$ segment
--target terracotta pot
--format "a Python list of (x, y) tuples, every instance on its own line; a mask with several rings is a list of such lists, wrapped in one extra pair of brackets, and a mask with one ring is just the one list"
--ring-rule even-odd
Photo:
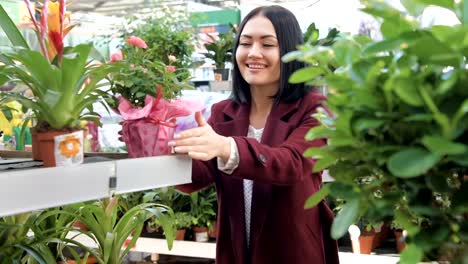
[(65, 134), (69, 134), (75, 131), (65, 131), (61, 130), (61, 131), (34, 132), (32, 136), (33, 146), (32, 154), (37, 156), (32, 158), (36, 160), (38, 159), (43, 161), (43, 167), (55, 167), (56, 163), (54, 149), (54, 137)]
[(217, 236), (216, 221), (213, 221), (212, 224), (212, 228), (208, 230), (208, 236), (211, 238), (216, 238)]
[(394, 230), (395, 239), (396, 243), (396, 248), (398, 253), (402, 252), (404, 250), (406, 245), (403, 239), (403, 231), (401, 230)]
[(185, 235), (186, 231), (185, 229), (180, 229), (176, 231), (175, 241), (176, 240), (184, 240)]
[(387, 240), (390, 230), (388, 226), (384, 224), (385, 225), (382, 225), (379, 231), (375, 230), (375, 237), (373, 243), (373, 248), (377, 248), (383, 245), (386, 240)]
[(208, 229), (207, 227), (203, 227), (193, 226), (192, 228), (194, 235), (194, 241), (201, 242), (207, 242), (208, 240)]
[(84, 223), (79, 220), (77, 220), (73, 223), (73, 227), (75, 227), (81, 230), (85, 231), (89, 231), (89, 229)]
[(359, 238), (360, 253), (363, 254), (371, 254), (371, 253), (373, 249), (373, 245), (375, 237), (375, 234), (371, 235), (364, 235), (366, 236), (361, 235)]
[(37, 137), (37, 133), (33, 130), (32, 132), (31, 130), (32, 146), (32, 156), (33, 160), (42, 161), (40, 153), (39, 142)]

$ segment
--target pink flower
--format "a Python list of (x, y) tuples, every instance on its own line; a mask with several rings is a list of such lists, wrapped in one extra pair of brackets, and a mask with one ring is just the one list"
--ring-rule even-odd
[(140, 38), (135, 36), (131, 36), (125, 41), (129, 44), (133, 46), (134, 46), (145, 49), (148, 47), (144, 40), (143, 40)]
[(167, 71), (172, 73), (176, 71), (176, 67), (174, 66), (166, 66), (166, 69)]
[(123, 60), (123, 55), (121, 50), (119, 50), (117, 51), (111, 55), (111, 60), (109, 61), (114, 62), (118, 61)]

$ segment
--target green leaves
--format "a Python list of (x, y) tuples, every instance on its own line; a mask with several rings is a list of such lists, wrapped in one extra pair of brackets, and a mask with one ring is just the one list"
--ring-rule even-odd
[(329, 185), (324, 185), (319, 191), (315, 193), (305, 201), (304, 209), (308, 209), (313, 207), (317, 205), (319, 203), (329, 194), (330, 190), (330, 189)]
[(289, 81), (289, 82), (294, 84), (297, 83), (302, 83), (313, 79), (325, 73), (325, 72), (322, 68), (311, 66), (313, 67), (309, 67), (301, 69), (295, 72), (290, 76)]
[(394, 218), (408, 233), (408, 249), (401, 256), (401, 263), (416, 263), (428, 257), (437, 257), (434, 253), (445, 252), (448, 247), (459, 255), (460, 250), (452, 247), (453, 243), (468, 243), (468, 236), (455, 230), (463, 225), (467, 208), (465, 176), (468, 170), (468, 150), (466, 140), (468, 136), (468, 91), (468, 67), (466, 59), (468, 55), (468, 29), (461, 25), (418, 28), (417, 19), (408, 14), (419, 15), (427, 5), (435, 5), (455, 10), (460, 18), (463, 13), (468, 14), (468, 4), (451, 0), (401, 0), (408, 12), (394, 9), (383, 0), (362, 1), (366, 11), (382, 22), (383, 40), (367, 42), (360, 37), (345, 37), (331, 46), (321, 47), (305, 44), (294, 53), (294, 58), (328, 70), (319, 77), (328, 90), (327, 106), (335, 114), (324, 127), (311, 128), (305, 139), (326, 138), (328, 144), (321, 148), (310, 148), (303, 155), (318, 159), (313, 171), (328, 168), (335, 181), (326, 185), (330, 187), (317, 193), (307, 200), (306, 206), (312, 206), (328, 195), (340, 201), (341, 210), (333, 222), (332, 233), (335, 238), (344, 234), (351, 223), (360, 220), (376, 222)]
[(449, 155), (454, 155), (463, 154), (467, 149), (465, 145), (460, 143), (455, 143), (451, 141), (441, 137), (437, 136), (426, 136), (422, 139), (422, 143), (433, 153), (440, 156)]
[(332, 225), (331, 231), (331, 235), (333, 239), (337, 239), (343, 236), (347, 232), (350, 225), (356, 222), (359, 210), (360, 204), (359, 200), (354, 199), (347, 202), (343, 207), (336, 217)]
[(416, 245), (412, 244), (408, 244), (405, 248), (405, 249), (401, 254), (400, 262), (398, 263), (405, 264), (410, 264), (419, 263), (423, 258), (423, 251)]
[(433, 167), (440, 160), (440, 156), (436, 155), (425, 150), (421, 148), (412, 147), (398, 152), (394, 154), (390, 157), (388, 161), (387, 166), (390, 172), (394, 175), (401, 178), (410, 178), (417, 177), (425, 173)]
[(0, 5), (0, 26), (6, 34), (8, 38), (11, 42), (13, 46), (18, 46), (22, 47), (29, 50), (29, 46), (19, 31), (16, 26), (5, 11), (3, 7), (3, 6)]

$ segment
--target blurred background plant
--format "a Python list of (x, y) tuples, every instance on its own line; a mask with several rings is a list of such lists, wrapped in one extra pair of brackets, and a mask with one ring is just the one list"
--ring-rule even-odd
[[(118, 95), (121, 95), (135, 106), (143, 106), (147, 95), (156, 96), (156, 88), (161, 85), (163, 92), (163, 97), (169, 100), (181, 95), (181, 90), (193, 88), (188, 84), (192, 74), (188, 71), (192, 67), (191, 56), (194, 51), (193, 41), (194, 35), (188, 21), (186, 14), (163, 9), (162, 15), (143, 18), (139, 17), (130, 18), (120, 32), (120, 37), (126, 41), (119, 46), (119, 50), (110, 57), (123, 59), (125, 66), (120, 73), (113, 75), (111, 79), (112, 85), (110, 92), (115, 96), (108, 101), (113, 108), (118, 105)], [(133, 45), (127, 40), (136, 36), (145, 42), (145, 48)]]

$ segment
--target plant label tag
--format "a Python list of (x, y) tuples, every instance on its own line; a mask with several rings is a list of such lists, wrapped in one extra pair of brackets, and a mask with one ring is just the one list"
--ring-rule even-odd
[(83, 130), (67, 134), (62, 135), (54, 137), (54, 147), (56, 166), (71, 166), (78, 165), (82, 163), (84, 158), (83, 150), (84, 146), (83, 141)]

